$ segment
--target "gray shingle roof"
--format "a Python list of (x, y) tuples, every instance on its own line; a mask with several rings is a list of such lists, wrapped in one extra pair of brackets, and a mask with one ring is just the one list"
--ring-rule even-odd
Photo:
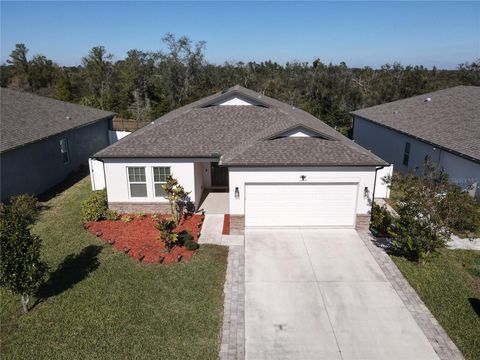
[(335, 141), (316, 138), (290, 137), (285, 137), (267, 141), (258, 141), (253, 145), (246, 148), (241, 152), (223, 159), (223, 164), (233, 166), (260, 166), (266, 164), (273, 166), (312, 166), (319, 165), (319, 159), (322, 166), (364, 165), (372, 165), (372, 156), (369, 151), (359, 147), (355, 147), (343, 141)]
[(9, 89), (1, 88), (0, 93), (1, 116), (0, 119), (0, 151), (2, 152), (14, 149), (22, 146), (74, 128), (86, 125), (108, 117), (113, 117), (114, 113), (82, 106), (61, 101), (28, 93), (16, 91)]
[(389, 103), (352, 112), (352, 114), (412, 136), (437, 146), (471, 159), (480, 160), (480, 87), (468, 86), (459, 86)]
[[(384, 161), (351, 141), (321, 121), (306, 112), (239, 86), (235, 86), (223, 93), (213, 95), (173, 111), (94, 155), (99, 158), (120, 157), (205, 157), (220, 158), (220, 165), (256, 165), (260, 166), (281, 165), (385, 165)], [(291, 129), (296, 126), (302, 126), (315, 131), (324, 138), (298, 138), (271, 140), (272, 136)], [(233, 95), (240, 95), (254, 100), (262, 106), (209, 106), (213, 103)]]

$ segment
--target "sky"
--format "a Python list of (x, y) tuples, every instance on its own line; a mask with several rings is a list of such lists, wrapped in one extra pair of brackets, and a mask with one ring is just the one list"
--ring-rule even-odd
[(77, 65), (93, 46), (102, 45), (117, 59), (123, 59), (130, 48), (153, 52), (164, 48), (161, 39), (165, 33), (170, 32), (178, 36), (185, 35), (193, 41), (206, 40), (206, 57), (209, 62), (220, 64), (226, 61), (261, 61), (270, 60), (282, 63), (295, 60), (311, 62), (317, 58), (326, 63), (346, 62), (350, 66), (360, 67), (367, 66), (375, 67), (396, 61), (405, 64), (452, 69), (462, 63), (480, 58), (480, 2), (245, 2), (18, 2), (1, 1), (1, 33), (0, 62), (5, 62), (16, 43), (24, 43), (30, 49), (29, 56), (40, 53), (62, 65)]

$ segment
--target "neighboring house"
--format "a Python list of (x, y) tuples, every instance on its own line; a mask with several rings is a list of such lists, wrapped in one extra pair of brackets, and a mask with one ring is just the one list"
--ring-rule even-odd
[(402, 172), (417, 171), (422, 170), (425, 157), (429, 155), (439, 169), (443, 169), (449, 176), (451, 181), (468, 190), (473, 195), (480, 196), (480, 87), (466, 86), (455, 87), (405, 99), (352, 112), (354, 119), (353, 137), (355, 142), (371, 151), (394, 165), (395, 169)]
[[(368, 223), (371, 202), (375, 188), (376, 170), (389, 164), (345, 137), (318, 119), (302, 110), (239, 86), (235, 86), (226, 91), (208, 97), (173, 111), (96, 154), (95, 158), (103, 163), (104, 173), (97, 172), (98, 181), (105, 177), (109, 208), (123, 212), (146, 211), (166, 212), (170, 209), (161, 186), (171, 173), (190, 194), (197, 210), (231, 214), (232, 231), (241, 231), (244, 225), (251, 227), (273, 226), (352, 227), (360, 223)], [(217, 202), (212, 210), (204, 209), (211, 195)]]
[(78, 171), (82, 165), (87, 165), (90, 156), (109, 145), (109, 130), (113, 113), (86, 107), (28, 93), (2, 88), (0, 92), (1, 110), (0, 156), (1, 168), (1, 197), (3, 201), (16, 194), (26, 193), (39, 195), (64, 180), (73, 172)]

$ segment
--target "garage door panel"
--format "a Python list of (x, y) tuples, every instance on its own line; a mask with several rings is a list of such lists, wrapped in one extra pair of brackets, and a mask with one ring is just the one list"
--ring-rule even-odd
[(355, 211), (357, 191), (357, 184), (247, 184), (245, 206), (246, 226), (250, 227), (261, 226), (286, 226), (353, 227), (355, 218)]

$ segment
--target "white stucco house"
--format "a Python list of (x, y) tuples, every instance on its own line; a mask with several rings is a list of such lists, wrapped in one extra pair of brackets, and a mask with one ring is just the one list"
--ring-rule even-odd
[[(305, 111), (239, 86), (231, 88), (175, 110), (94, 155), (94, 189), (107, 188), (109, 208), (123, 212), (145, 211), (152, 212), (166, 212), (169, 206), (160, 186), (170, 173), (188, 190), (197, 210), (231, 214), (231, 232), (242, 231), (244, 227), (354, 227), (368, 222), (371, 203), (375, 193), (385, 193), (386, 189), (380, 185), (377, 172), (390, 164), (350, 140)], [(215, 206), (211, 206), (211, 199), (215, 200)]]
[(480, 87), (468, 86), (458, 86), (352, 112), (354, 118), (353, 138), (356, 143), (370, 150), (375, 154), (393, 165), (396, 170), (404, 172), (415, 171), (421, 171), (425, 158), (428, 154), (435, 163), (438, 169), (443, 169), (449, 176), (450, 180), (468, 191), (473, 195), (480, 196)]

